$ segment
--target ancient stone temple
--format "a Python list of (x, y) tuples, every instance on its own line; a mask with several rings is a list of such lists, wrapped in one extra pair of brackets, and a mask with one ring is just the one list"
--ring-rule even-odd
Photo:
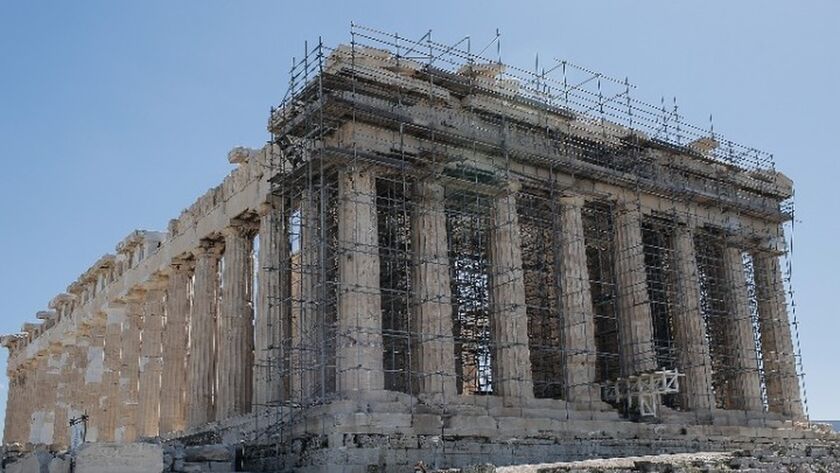
[(439, 467), (487, 462), (506, 464), (665, 452), (731, 449), (761, 439), (806, 439), (813, 433), (793, 427), (804, 419), (793, 321), (786, 296), (785, 224), (792, 219), (792, 182), (775, 169), (770, 155), (685, 123), (676, 108), (649, 105), (633, 97), (631, 84), (561, 61), (533, 74), (425, 37), (414, 41), (355, 25), (349, 45), (310, 47), (292, 69), (288, 94), (268, 119), (269, 143), (258, 149), (234, 148), (227, 157), (236, 169), (169, 223), (165, 232), (135, 231), (97, 261), (18, 333), (1, 339), (10, 352), (5, 443), (64, 449), (82, 443), (129, 443), (148, 438), (191, 446), (222, 443), (236, 449), (237, 464), (248, 471), (407, 471), (419, 462)]

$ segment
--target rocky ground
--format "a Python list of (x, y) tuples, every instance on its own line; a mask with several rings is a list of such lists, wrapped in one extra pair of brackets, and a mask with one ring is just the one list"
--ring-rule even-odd
[[(798, 446), (784, 445), (775, 445), (757, 450), (742, 450), (731, 452), (705, 452), (602, 459), (544, 464), (506, 466), (478, 465), (461, 469), (439, 470), (435, 473), (645, 473), (706, 473), (729, 472), (756, 473), (760, 472), (777, 473), (840, 473), (840, 443), (835, 440), (826, 440)], [(421, 464), (415, 471), (426, 471)]]

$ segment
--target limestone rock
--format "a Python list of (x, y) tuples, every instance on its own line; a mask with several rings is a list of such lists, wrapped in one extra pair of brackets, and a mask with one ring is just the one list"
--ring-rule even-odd
[(143, 443), (121, 444), (100, 443), (96, 444), (86, 444), (77, 452), (75, 473), (163, 473), (163, 449), (158, 445)]
[(214, 445), (209, 445), (185, 448), (185, 461), (190, 462), (226, 462), (231, 461), (232, 455), (228, 446), (221, 444)]

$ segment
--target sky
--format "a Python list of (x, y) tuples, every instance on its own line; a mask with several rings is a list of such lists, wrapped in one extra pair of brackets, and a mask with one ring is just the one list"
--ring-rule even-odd
[[(487, 44), (500, 29), (502, 61), (530, 69), (536, 57), (565, 59), (637, 84), (634, 96), (652, 103), (676, 97), (686, 119), (705, 127), (713, 113), (714, 128), (736, 141), (774, 153), (778, 168), (796, 183), (793, 279), (808, 406), (812, 419), (840, 419), (838, 360), (840, 356), (840, 320), (836, 317), (840, 254), (838, 138), (840, 134), (836, 113), (840, 110), (840, 27), (840, 2), (763, 0), (683, 2), (663, 1), (461, 1), (385, 2), (253, 1), (35, 2), (0, 0), (0, 333), (14, 333), (101, 256), (134, 229), (166, 229), (167, 222), (232, 170), (225, 154), (236, 145), (258, 147), (267, 141), (266, 122), (270, 108), (283, 98), (292, 57), (301, 57), (304, 41), (334, 44), (349, 40), (350, 21), (417, 38), (431, 28), (435, 40), (452, 43), (469, 34), (472, 44)], [(6, 379), (2, 380), (0, 402), (5, 405)], [(6, 352), (2, 350), (0, 367), (5, 367)]]

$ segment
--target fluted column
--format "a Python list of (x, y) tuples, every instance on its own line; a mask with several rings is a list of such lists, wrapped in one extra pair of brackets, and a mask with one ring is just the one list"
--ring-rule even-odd
[(134, 292), (129, 295), (126, 305), (126, 316), (123, 322), (121, 335), (122, 343), (122, 351), (120, 377), (120, 394), (121, 406), (118, 441), (127, 442), (134, 442), (138, 436), (138, 423), (140, 362), (141, 327), (143, 316), (143, 299), (145, 295), (141, 292)]
[(491, 270), (490, 281), (490, 331), (492, 339), (492, 378), (493, 394), (504, 397), (526, 399), (533, 397), (533, 386), (531, 369), (524, 281), (524, 275), (522, 267), (521, 238), (517, 208), (516, 193), (519, 189), (519, 183), (510, 183), (507, 189), (494, 198), (491, 210), (491, 230), (489, 240)]
[(750, 310), (746, 276), (741, 249), (734, 247), (726, 247), (723, 251), (724, 280), (727, 293), (727, 315), (723, 320), (723, 330), (730, 345), (726, 350), (730, 357), (732, 368), (731, 383), (726, 398), (726, 408), (731, 409), (759, 411), (763, 410), (754, 333)]
[[(88, 385), (87, 384), (91, 339), (90, 327), (86, 326), (82, 326), (77, 329), (76, 343), (72, 348), (70, 352), (73, 362), (73, 371), (71, 393), (71, 407), (69, 415), (69, 419), (80, 419), (85, 413), (90, 411), (89, 402), (90, 398)], [(73, 433), (73, 428), (70, 428), (70, 437), (72, 445)]]
[(68, 424), (72, 411), (72, 403), (73, 397), (78, 393), (74, 390), (73, 381), (76, 373), (75, 370), (73, 353), (74, 345), (72, 342), (62, 346), (60, 355), (58, 380), (56, 388), (55, 419), (54, 434), (53, 443), (61, 448), (65, 448), (69, 447), (70, 443)]
[(160, 430), (161, 434), (182, 431), (186, 426), (186, 402), (188, 323), (191, 306), (189, 296), (192, 268), (188, 262), (180, 261), (173, 265), (169, 275), (166, 296), (166, 316), (162, 342), (163, 369), (162, 374), (160, 402)]
[(29, 430), (29, 435), (27, 441), (32, 444), (37, 444), (41, 443), (43, 421), (41, 410), (45, 399), (42, 395), (44, 386), (43, 380), (45, 371), (44, 360), (43, 356), (37, 356), (28, 361), (28, 369), (30, 370), (32, 382), (28, 384), (27, 405), (26, 412), (28, 412)]
[(425, 394), (440, 395), (445, 398), (457, 395), (450, 279), (444, 193), (444, 188), (440, 183), (423, 179), (416, 184), (416, 205), (413, 210), (411, 224), (411, 247), (413, 251), (412, 280), (413, 297), (412, 306), (411, 330), (415, 335), (411, 357), (416, 375), (417, 392)]
[(216, 413), (219, 420), (248, 413), (251, 409), (253, 380), (253, 313), (251, 305), (252, 267), (251, 259), (252, 241), (248, 233), (249, 229), (240, 226), (226, 227), (224, 232), (225, 242), (224, 258), (218, 332), (219, 342), (217, 362), (217, 380)]
[(712, 373), (710, 353), (700, 306), (700, 284), (693, 233), (690, 227), (677, 225), (674, 230), (674, 259), (675, 269), (674, 274), (675, 298), (672, 317), (674, 342), (676, 346), (678, 367), (685, 376), (680, 383), (680, 405), (685, 409), (696, 411), (709, 411), (714, 405), (714, 395), (712, 389)]
[(559, 223), (555, 237), (559, 245), (558, 258), (558, 271), (560, 290), (560, 302), (563, 351), (563, 384), (566, 401), (584, 403), (600, 400), (600, 387), (595, 385), (596, 365), (595, 328), (582, 218), (584, 198), (576, 196), (559, 198)]
[(24, 388), (23, 381), (23, 377), (18, 371), (7, 371), (8, 383), (8, 388), (6, 409), (4, 431), (4, 445), (10, 445), (14, 443), (22, 443), (23, 439), (20, 438), (21, 422), (19, 414), (22, 410), (21, 401), (21, 393)]
[(338, 193), (338, 280), (337, 363), (337, 390), (343, 393), (384, 389), (383, 354), (379, 263), (376, 203), (376, 180), (373, 170), (350, 167), (339, 172)]
[(620, 361), (622, 377), (656, 369), (656, 363), (653, 342), (653, 334), (651, 310), (648, 292), (641, 227), (641, 212), (635, 204), (619, 204), (614, 216), (616, 273), (618, 312), (618, 322), (620, 345)]
[(33, 429), (33, 415), (37, 405), (38, 396), (38, 373), (37, 369), (38, 365), (36, 360), (29, 360), (23, 368), (25, 379), (21, 405), (22, 410), (20, 418), (22, 422), (21, 437), (24, 443), (31, 441)]
[(798, 419), (803, 417), (803, 410), (795, 361), (790, 324), (784, 290), (783, 277), (778, 255), (772, 252), (758, 251), (753, 254), (753, 261), (763, 361), (768, 404), (769, 410), (790, 418)]
[(46, 445), (63, 445), (59, 442), (66, 433), (62, 417), (67, 417), (67, 412), (59, 398), (59, 388), (61, 384), (61, 376), (63, 369), (63, 365), (67, 360), (61, 345), (52, 345), (44, 359), (46, 364), (44, 384), (42, 392), (43, 402), (43, 414), (44, 424), (42, 428), (41, 441)]
[(155, 280), (146, 288), (143, 306), (143, 320), (141, 332), (139, 392), (139, 405), (137, 421), (137, 432), (139, 437), (153, 437), (159, 434), (160, 413), (159, 409), (160, 401), (162, 365), (162, 337), (164, 313), (165, 280)]
[(290, 386), (292, 399), (302, 403), (310, 401), (321, 392), (316, 390), (322, 383), (321, 371), (326, 369), (325, 354), (321, 348), (324, 333), (319, 314), (322, 305), (318, 304), (318, 292), (321, 275), (320, 255), (321, 255), (320, 223), (316, 190), (312, 188), (303, 188), (300, 199), (299, 250), (290, 260), (293, 268), (292, 283), (292, 298), (294, 302), (292, 314), (290, 366), (292, 374)]
[(121, 362), (121, 348), (122, 344), (121, 337), (122, 327), (126, 317), (126, 309), (122, 306), (105, 308), (106, 318), (104, 349), (104, 371), (102, 379), (102, 390), (99, 404), (101, 421), (98, 431), (98, 441), (113, 442), (117, 440), (117, 429), (120, 416), (120, 404), (119, 391)]
[(278, 198), (272, 198), (270, 202), (265, 203), (260, 207), (259, 246), (257, 278), (258, 290), (255, 343), (254, 400), (255, 407), (261, 407), (275, 405), (282, 400), (288, 399), (289, 390), (288, 352), (286, 342), (291, 331), (289, 308), (290, 288), (289, 248), (289, 239), (284, 201)]
[(188, 362), (187, 401), (188, 426), (196, 427), (215, 419), (215, 413), (213, 399), (214, 393), (216, 349), (216, 326), (219, 256), (212, 244), (206, 242), (195, 250), (195, 267), (193, 305), (190, 321), (190, 350)]
[(107, 382), (105, 359), (106, 324), (104, 320), (98, 319), (89, 326), (89, 338), (90, 342), (87, 349), (87, 365), (85, 373), (84, 407), (89, 416), (88, 423), (87, 440), (92, 442), (101, 441), (106, 441), (107, 436), (104, 432), (104, 417), (105, 412), (102, 400), (102, 394), (108, 387)]

